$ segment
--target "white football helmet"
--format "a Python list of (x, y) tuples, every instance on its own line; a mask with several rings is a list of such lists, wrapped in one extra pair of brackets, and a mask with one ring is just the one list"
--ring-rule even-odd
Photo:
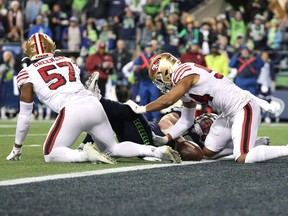
[(29, 59), (32, 61), (48, 57), (53, 57), (55, 52), (56, 46), (52, 39), (47, 35), (42, 33), (35, 33), (29, 38), (26, 45), (25, 52)]
[(201, 142), (204, 144), (207, 134), (208, 135), (211, 126), (218, 117), (218, 115), (213, 113), (205, 113), (195, 118), (194, 123), (194, 124), (192, 127), (192, 132), (195, 132), (199, 137), (200, 142)]
[(173, 72), (173, 67), (176, 63), (177, 64), (181, 62), (175, 57), (169, 53), (161, 53), (152, 59), (149, 69), (149, 75), (153, 83), (160, 89), (162, 93), (166, 93), (169, 92), (172, 87), (172, 84), (171, 77), (174, 71)]

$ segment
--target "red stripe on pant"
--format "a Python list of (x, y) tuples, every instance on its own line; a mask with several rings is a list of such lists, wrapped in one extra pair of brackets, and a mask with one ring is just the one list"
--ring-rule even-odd
[(250, 133), (251, 133), (252, 117), (253, 113), (252, 112), (252, 108), (249, 102), (243, 109), (244, 109), (244, 120), (242, 126), (242, 133), (240, 147), (241, 155), (244, 154), (248, 153), (249, 151)]
[(53, 128), (49, 134), (49, 136), (45, 144), (44, 151), (44, 155), (48, 155), (51, 152), (54, 145), (55, 141), (62, 126), (65, 116), (65, 108), (63, 108), (60, 112), (55, 123)]

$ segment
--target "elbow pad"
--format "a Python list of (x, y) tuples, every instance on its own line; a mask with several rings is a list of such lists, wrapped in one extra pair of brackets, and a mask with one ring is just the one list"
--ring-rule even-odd
[(171, 134), (172, 139), (174, 139), (180, 136), (189, 128), (193, 125), (195, 116), (195, 112), (196, 108), (191, 108), (183, 107), (181, 112), (181, 116), (175, 125), (173, 126), (169, 132), (170, 136)]
[(33, 109), (33, 103), (27, 103), (20, 101), (20, 111), (18, 117), (16, 129), (15, 142), (16, 144), (21, 145), (22, 145), (26, 137), (30, 127), (31, 118), (31, 114)]

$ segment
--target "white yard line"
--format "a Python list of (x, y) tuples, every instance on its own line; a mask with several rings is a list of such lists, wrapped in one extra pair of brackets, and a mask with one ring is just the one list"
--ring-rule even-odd
[[(11, 137), (15, 137), (15, 134), (6, 134), (4, 135), (0, 135), (0, 138)], [(26, 136), (47, 136), (47, 133), (43, 134), (29, 134)]]
[(16, 128), (16, 125), (0, 125), (0, 128)]
[(154, 164), (140, 165), (128, 167), (110, 168), (108, 169), (91, 171), (79, 172), (64, 174), (50, 175), (46, 176), (36, 177), (23, 178), (11, 180), (0, 181), (0, 186), (8, 186), (13, 185), (24, 184), (54, 180), (70, 178), (84, 177), (87, 176), (101, 175), (114, 173), (125, 172), (135, 171), (142, 170), (157, 168), (176, 166), (183, 166), (197, 164), (204, 163), (215, 162), (218, 160), (204, 160), (200, 161), (195, 161), (183, 162), (180, 164), (171, 163), (167, 164)]

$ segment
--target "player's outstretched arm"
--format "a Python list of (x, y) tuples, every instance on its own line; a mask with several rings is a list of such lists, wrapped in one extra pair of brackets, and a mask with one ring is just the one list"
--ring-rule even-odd
[(30, 126), (32, 110), (33, 110), (33, 85), (30, 83), (26, 83), (28, 84), (24, 84), (21, 88), (20, 103), (20, 109), (17, 122), (15, 138), (15, 143), (11, 152), (6, 158), (8, 160), (19, 160), (21, 159), (22, 149), (22, 145), (28, 133)]
[(189, 90), (194, 84), (198, 82), (199, 78), (199, 75), (190, 75), (180, 80), (169, 92), (164, 95), (163, 95), (156, 100), (150, 103), (145, 106), (147, 112), (160, 111), (174, 104), (179, 100), (180, 100), (185, 93), (189, 91)]

